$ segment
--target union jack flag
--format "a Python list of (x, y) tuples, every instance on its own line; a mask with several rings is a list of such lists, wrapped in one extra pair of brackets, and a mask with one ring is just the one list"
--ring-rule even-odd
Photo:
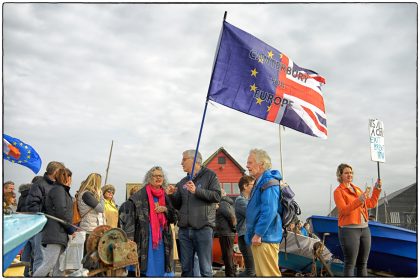
[(224, 21), (222, 34), (211, 81), (208, 99), (245, 113), (268, 121), (277, 123), (309, 135), (327, 139), (327, 125), (323, 95), (321, 88), (325, 83), (325, 79), (314, 71), (299, 66), (295, 63), (285, 54), (272, 47), (250, 34)]

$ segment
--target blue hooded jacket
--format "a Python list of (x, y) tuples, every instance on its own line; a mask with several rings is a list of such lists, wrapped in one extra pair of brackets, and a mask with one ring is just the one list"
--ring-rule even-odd
[(272, 179), (282, 180), (282, 176), (278, 170), (266, 170), (259, 179), (257, 183), (253, 188), (246, 212), (246, 231), (245, 240), (247, 245), (251, 245), (252, 237), (256, 234), (262, 237), (262, 242), (267, 243), (280, 243), (282, 239), (282, 222), (278, 207), (282, 207), (279, 203), (280, 188), (275, 186), (268, 188), (261, 192), (261, 187), (267, 182)]

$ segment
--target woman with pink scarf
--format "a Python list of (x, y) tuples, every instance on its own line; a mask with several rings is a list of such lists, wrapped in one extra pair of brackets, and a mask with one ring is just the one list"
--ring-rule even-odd
[(170, 223), (175, 223), (175, 212), (168, 197), (165, 193), (165, 189), (167, 185), (167, 179), (161, 167), (155, 166), (148, 171), (144, 178), (143, 188), (129, 198), (133, 202), (129, 204), (134, 206), (132, 218), (135, 222), (135, 227), (134, 240), (137, 244), (141, 272), (141, 276), (156, 277), (169, 277), (174, 276), (173, 247), (174, 245)]

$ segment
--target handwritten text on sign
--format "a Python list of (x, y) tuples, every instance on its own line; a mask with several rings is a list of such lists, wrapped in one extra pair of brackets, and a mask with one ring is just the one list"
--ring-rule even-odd
[(374, 119), (370, 119), (369, 122), (370, 141), (371, 151), (371, 157), (372, 161), (385, 162), (385, 154), (384, 133), (384, 129), (383, 122), (379, 120)]

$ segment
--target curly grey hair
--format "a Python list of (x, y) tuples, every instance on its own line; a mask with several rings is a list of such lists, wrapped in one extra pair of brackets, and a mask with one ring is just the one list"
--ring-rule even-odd
[(155, 166), (151, 168), (146, 174), (143, 181), (143, 186), (147, 186), (146, 185), (151, 183), (152, 175), (153, 172), (157, 170), (161, 171), (163, 175), (163, 181), (162, 186), (165, 190), (168, 185), (168, 182), (166, 174), (163, 170), (162, 167), (158, 166)]
[(264, 170), (272, 169), (271, 168), (272, 166), (271, 159), (267, 152), (261, 149), (252, 149), (249, 154), (253, 154), (255, 156), (256, 162), (263, 165)]

